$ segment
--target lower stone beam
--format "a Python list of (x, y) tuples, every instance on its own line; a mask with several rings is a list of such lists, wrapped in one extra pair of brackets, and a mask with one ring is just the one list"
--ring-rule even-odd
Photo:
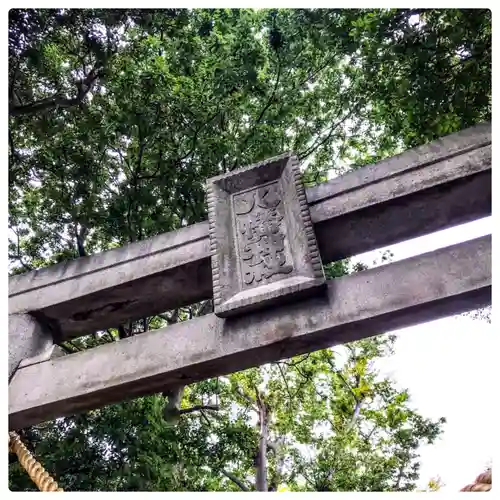
[(66, 415), (74, 414), (131, 398), (160, 392), (172, 386), (189, 383), (363, 338), (485, 306), (491, 303), (491, 235), (362, 272), (329, 281), (326, 294), (291, 304), (234, 318), (222, 319), (212, 314), (119, 341), (90, 350), (19, 368), (9, 384), (9, 429), (17, 429)]

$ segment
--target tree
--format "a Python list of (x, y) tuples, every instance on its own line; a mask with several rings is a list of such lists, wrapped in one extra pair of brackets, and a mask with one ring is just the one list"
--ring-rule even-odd
[[(307, 165), (303, 180), (309, 185), (326, 180), (328, 172), (358, 167), (490, 117), (491, 15), (488, 10), (466, 10), (211, 9), (119, 10), (111, 9), (11, 9), (9, 15), (9, 255), (12, 274), (88, 255), (206, 219), (203, 183), (207, 177), (293, 149)], [(68, 490), (205, 490), (278, 489), (280, 484), (294, 490), (412, 490), (418, 473), (418, 444), (436, 439), (442, 422), (430, 422), (409, 407), (407, 394), (388, 381), (379, 380), (370, 363), (390, 350), (392, 339), (383, 337), (348, 346), (344, 365), (330, 349), (185, 388), (176, 426), (164, 424), (165, 397), (158, 394), (23, 430), (23, 438)], [(90, 334), (62, 345), (68, 353), (171, 324), (210, 311), (208, 301)], [(11, 489), (30, 489), (29, 480), (13, 463), (10, 469)], [(345, 261), (327, 267), (330, 278), (353, 271)], [(311, 431), (321, 425), (326, 433), (320, 440)], [(219, 410), (197, 409), (211, 405)]]
[[(203, 181), (206, 177), (289, 150), (308, 163), (308, 184), (325, 180), (326, 170), (341, 171), (351, 165), (362, 165), (490, 117), (490, 11), (453, 11), (284, 9), (255, 11), (246, 9), (120, 11), (95, 9), (11, 10), (9, 14), (9, 146), (9, 253), (15, 273), (155, 235), (205, 218)], [(439, 71), (446, 71), (450, 78), (441, 78)], [(410, 22), (418, 14), (422, 23)]]

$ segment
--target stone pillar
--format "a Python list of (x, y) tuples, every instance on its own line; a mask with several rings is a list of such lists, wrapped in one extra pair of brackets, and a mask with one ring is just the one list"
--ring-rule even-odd
[(39, 323), (30, 314), (13, 314), (9, 316), (9, 381), (23, 359), (42, 355), (46, 353), (50, 356), (54, 344), (51, 332)]

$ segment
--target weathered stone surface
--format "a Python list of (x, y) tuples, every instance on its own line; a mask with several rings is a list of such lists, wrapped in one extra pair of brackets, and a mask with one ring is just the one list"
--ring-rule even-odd
[(223, 319), (212, 314), (78, 353), (19, 369), (9, 385), (9, 425), (11, 429), (21, 428), (60, 416), (73, 414), (131, 398), (161, 392), (169, 388), (240, 370), (334, 345), (352, 341), (491, 304), (491, 237), (488, 236), (330, 281), (327, 285), (327, 294), (233, 318)]
[[(491, 215), (491, 145), (491, 125), (487, 123), (460, 132), (352, 172), (306, 190), (311, 216), (323, 264)], [(9, 313), (36, 311), (40, 319), (52, 324), (62, 340), (135, 319), (194, 303), (212, 297), (212, 284), (208, 221), (116, 249), (9, 278)]]
[(214, 311), (217, 316), (225, 317), (296, 299), (324, 285), (325, 279), (300, 172), (297, 158), (291, 154), (286, 154), (207, 180), (207, 196), (212, 264)]
[(59, 357), (64, 356), (68, 354), (59, 346), (55, 344), (51, 344), (45, 349), (40, 352), (40, 354), (25, 358), (19, 363), (18, 369), (22, 368), (39, 363), (47, 361), (51, 359), (55, 359)]
[(53, 343), (52, 334), (36, 321), (33, 317), (28, 314), (10, 314), (9, 319), (9, 379), (23, 360), (27, 358), (38, 356), (42, 356), (52, 351)]
[[(309, 205), (323, 262), (328, 262), (391, 244), (480, 218), (491, 214), (491, 175), (492, 153), (491, 145), (483, 145), (484, 137), (480, 134), (478, 147), (468, 147), (458, 150), (454, 142), (449, 141), (450, 151), (445, 149), (439, 162), (425, 152), (431, 145), (423, 146), (376, 164), (364, 167), (312, 188), (308, 193)], [(332, 231), (341, 236), (335, 239), (331, 238)]]
[(37, 311), (38, 320), (51, 325), (57, 340), (63, 340), (101, 329), (112, 327), (129, 320), (164, 312), (169, 309), (184, 306), (212, 296), (208, 227), (208, 223), (204, 222), (115, 249), (9, 278), (9, 312), (14, 313)]

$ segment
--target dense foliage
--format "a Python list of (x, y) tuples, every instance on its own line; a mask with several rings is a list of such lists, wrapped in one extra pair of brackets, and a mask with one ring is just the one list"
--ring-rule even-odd
[[(206, 219), (203, 183), (207, 177), (287, 151), (294, 150), (307, 165), (304, 181), (314, 184), (344, 170), (357, 167), (491, 118), (491, 12), (484, 10), (197, 9), (131, 10), (73, 9), (12, 9), (9, 13), (9, 246), (10, 272), (17, 273), (94, 253)], [(164, 396), (152, 396), (26, 429), (22, 435), (68, 490), (202, 490), (277, 489), (283, 486), (293, 490), (412, 490), (418, 477), (418, 446), (439, 436), (442, 422), (427, 421), (410, 407), (407, 393), (378, 375), (373, 363), (391, 350), (394, 339), (383, 336), (335, 350), (327, 350), (189, 386), (184, 393), (182, 408), (211, 407), (178, 415), (174, 426), (163, 419)], [(68, 352), (133, 335), (206, 312), (211, 304), (201, 304), (124, 325), (63, 345)], [(10, 477), (11, 489), (32, 489), (27, 478), (12, 464)], [(348, 262), (328, 266), (330, 277), (352, 271)], [(268, 437), (263, 458), (257, 453), (264, 434)]]

